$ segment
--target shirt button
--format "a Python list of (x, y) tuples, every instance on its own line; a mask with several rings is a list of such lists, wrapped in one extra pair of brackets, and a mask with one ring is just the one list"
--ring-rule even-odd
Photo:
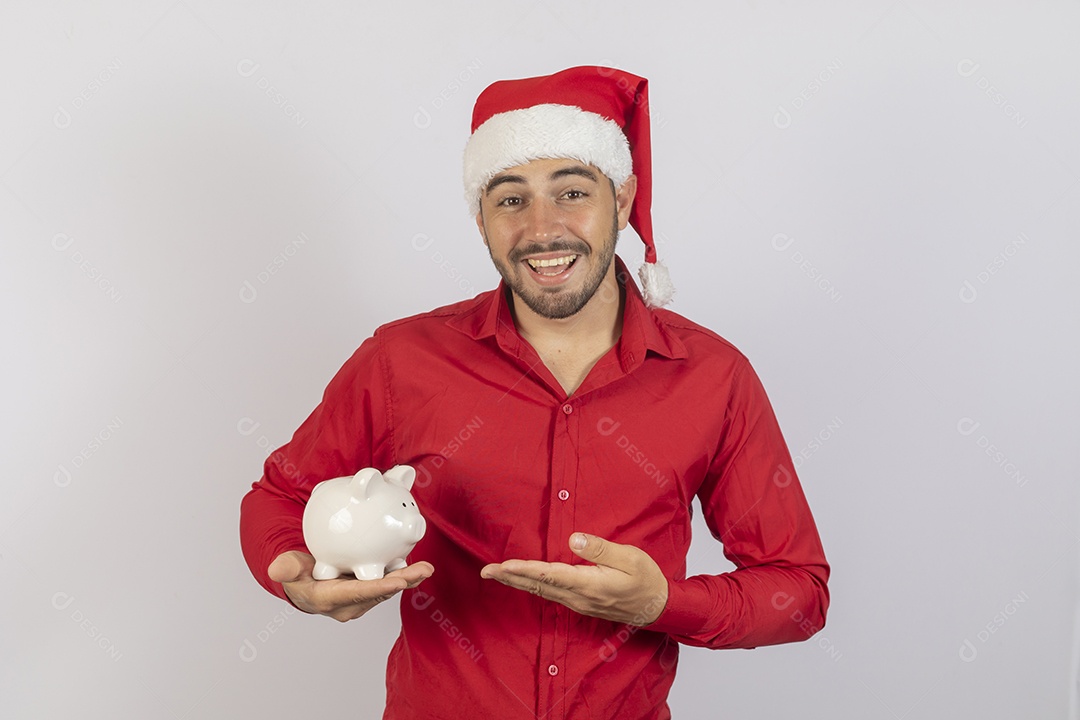
[(567, 403), (562, 406), (562, 410), (565, 414), (570, 415), (573, 411), (573, 407), (571, 404)]
[(568, 499), (570, 495), (568, 491), (564, 489), (559, 491), (558, 496), (559, 499), (564, 501)]
[(555, 664), (550, 664), (548, 668), (549, 675), (554, 676), (558, 675), (558, 668)]

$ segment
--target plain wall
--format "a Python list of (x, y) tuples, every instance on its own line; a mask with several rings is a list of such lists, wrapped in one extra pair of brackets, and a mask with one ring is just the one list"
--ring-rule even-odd
[[(302, 615), (258, 587), (240, 557), (237, 506), (266, 459), (314, 408), (332, 374), (379, 324), (489, 290), (498, 280), (462, 199), (460, 164), (473, 100), (493, 80), (544, 74), (576, 64), (609, 64), (649, 78), (653, 112), (654, 226), (679, 294), (671, 308), (717, 331), (747, 354), (769, 391), (833, 566), (829, 624), (807, 643), (745, 651), (684, 650), (670, 702), (676, 718), (1077, 718), (1078, 477), (1075, 445), (1080, 187), (1080, 9), (1076, 3), (876, 2), (820, 3), (562, 3), (248, 3), (162, 2), (4, 3), (0, 10), (3, 83), (0, 143), (3, 495), (0, 507), (0, 716), (7, 717), (290, 717), (314, 711), (373, 718), (382, 711), (385, 657), (398, 631), (397, 599), (346, 625)], [(690, 563), (693, 572), (727, 571), (720, 547), (699, 524)], [(627, 231), (619, 253), (636, 268), (642, 245)]]

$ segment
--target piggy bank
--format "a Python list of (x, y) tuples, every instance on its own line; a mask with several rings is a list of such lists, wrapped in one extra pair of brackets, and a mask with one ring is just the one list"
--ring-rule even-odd
[(425, 533), (426, 525), (410, 492), (416, 476), (415, 469), (406, 465), (397, 465), (383, 474), (373, 468), (362, 469), (355, 476), (330, 479), (315, 485), (303, 515), (303, 532), (306, 543), (316, 561), (313, 577), (319, 580), (336, 578), (350, 571), (356, 578), (366, 580), (382, 578), (387, 569), (394, 570), (406, 566), (405, 558)]

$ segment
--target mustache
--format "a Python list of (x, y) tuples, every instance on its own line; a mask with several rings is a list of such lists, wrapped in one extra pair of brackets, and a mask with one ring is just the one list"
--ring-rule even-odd
[(559, 251), (564, 251), (579, 255), (587, 255), (589, 252), (589, 247), (583, 242), (575, 242), (558, 240), (543, 244), (537, 243), (532, 243), (514, 248), (509, 254), (509, 259), (514, 262), (519, 262), (527, 256), (537, 254)]

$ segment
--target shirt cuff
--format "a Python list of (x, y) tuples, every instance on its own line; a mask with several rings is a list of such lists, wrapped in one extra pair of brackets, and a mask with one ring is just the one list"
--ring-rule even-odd
[(677, 635), (693, 635), (701, 632), (707, 627), (713, 602), (709, 590), (704, 584), (697, 582), (693, 578), (680, 581), (668, 580), (668, 597), (664, 608), (659, 617), (652, 623), (644, 627), (648, 630)]

